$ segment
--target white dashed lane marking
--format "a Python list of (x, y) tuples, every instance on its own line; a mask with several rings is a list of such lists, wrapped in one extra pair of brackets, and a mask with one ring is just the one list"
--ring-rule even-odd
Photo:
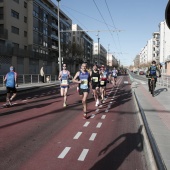
[(106, 115), (104, 115), (100, 118), (103, 119), (107, 118), (106, 117)]
[(84, 161), (85, 158), (89, 150), (90, 149), (83, 149), (82, 153), (81, 154), (78, 159), (80, 161)]
[(96, 127), (96, 128), (100, 128), (102, 124), (103, 123), (99, 122)]
[(77, 139), (81, 136), (82, 132), (78, 132), (74, 137), (73, 139)]
[(87, 127), (88, 126), (90, 122), (87, 122), (82, 126)]
[(95, 137), (96, 137), (97, 133), (92, 133), (91, 137), (89, 139), (90, 141), (94, 141)]
[(71, 148), (72, 147), (66, 147), (58, 157), (59, 158), (63, 159), (69, 151)]

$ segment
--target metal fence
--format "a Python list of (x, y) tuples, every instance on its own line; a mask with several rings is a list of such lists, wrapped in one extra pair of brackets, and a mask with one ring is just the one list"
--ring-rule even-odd
[(170, 88), (170, 76), (164, 75), (160, 78), (158, 78), (157, 83), (162, 86), (169, 88)]
[[(18, 75), (17, 82), (19, 84), (30, 84), (37, 83), (41, 83), (41, 76), (38, 74), (21, 74), (23, 75)], [(46, 83), (46, 77), (49, 76), (49, 81), (52, 82), (56, 82), (58, 78), (57, 75), (45, 75), (44, 80)], [(5, 77), (5, 75), (0, 75), (0, 87), (1, 87), (5, 86), (5, 82), (3, 81)]]

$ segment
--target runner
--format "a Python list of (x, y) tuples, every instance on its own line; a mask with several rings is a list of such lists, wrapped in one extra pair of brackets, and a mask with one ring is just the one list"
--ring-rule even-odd
[(91, 89), (92, 87), (94, 97), (96, 102), (95, 106), (98, 106), (99, 104), (99, 92), (100, 88), (99, 90), (100, 84), (99, 82), (100, 76), (97, 65), (94, 65), (92, 71), (90, 72), (91, 80)]
[(116, 87), (117, 76), (118, 72), (115, 67), (114, 67), (112, 71), (112, 82)]
[[(81, 70), (76, 73), (74, 77), (73, 82), (78, 83), (79, 83), (79, 94), (82, 99), (83, 109), (84, 114), (83, 115), (84, 118), (87, 118), (87, 99), (89, 92), (90, 88), (89, 84), (90, 80), (90, 75), (87, 70), (86, 68), (87, 66), (86, 62), (85, 64), (84, 62), (81, 66)], [(80, 78), (79, 79), (79, 80), (76, 79)]]
[[(6, 82), (6, 88), (7, 92), (6, 101), (6, 106), (10, 106), (12, 105), (11, 101), (16, 97), (17, 89), (16, 91), (17, 81), (17, 74), (18, 73), (14, 72), (14, 67), (12, 66), (10, 66), (10, 72), (7, 73), (4, 79), (4, 82)], [(12, 93), (13, 93), (11, 97), (10, 99), (11, 92)]]
[(68, 105), (66, 104), (67, 98), (67, 94), (69, 86), (69, 81), (70, 73), (67, 69), (66, 71), (66, 64), (63, 64), (63, 70), (59, 73), (59, 77), (58, 78), (60, 81), (60, 90), (61, 96), (65, 96), (64, 97), (63, 107), (65, 107)]
[(101, 99), (102, 97), (101, 103), (103, 103), (103, 101), (106, 97), (106, 87), (108, 79), (108, 76), (106, 71), (105, 70), (105, 66), (103, 65), (101, 66), (100, 77), (100, 87)]

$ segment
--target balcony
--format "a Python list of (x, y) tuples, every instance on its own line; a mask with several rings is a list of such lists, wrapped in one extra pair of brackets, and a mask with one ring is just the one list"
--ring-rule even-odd
[(58, 47), (54, 45), (50, 46), (52, 47), (52, 49), (58, 50)]
[(57, 30), (58, 30), (58, 26), (54, 23), (52, 23), (52, 26)]
[(51, 38), (57, 40), (58, 42), (58, 36), (57, 36), (53, 34), (51, 34)]

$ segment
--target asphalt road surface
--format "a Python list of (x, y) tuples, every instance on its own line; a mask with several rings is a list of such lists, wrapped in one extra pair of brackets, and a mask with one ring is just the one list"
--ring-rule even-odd
[(18, 94), (17, 98), (13, 102), (13, 106), (8, 108), (4, 107), (3, 98), (0, 102), (0, 169), (3, 170), (118, 170), (116, 169), (125, 170), (142, 170), (147, 169), (147, 165), (143, 149), (143, 143), (144, 139), (141, 132), (142, 128), (140, 125), (136, 106), (132, 95), (130, 81), (128, 76), (119, 76), (116, 88), (109, 84), (107, 86), (107, 98), (103, 104), (98, 107), (95, 107), (94, 99), (90, 92), (88, 99), (88, 119), (83, 119), (82, 105), (78, 94), (76, 90), (76, 84), (71, 84), (68, 97), (68, 106), (63, 109), (63, 102), (59, 92), (59, 86), (53, 86), (22, 94)]

